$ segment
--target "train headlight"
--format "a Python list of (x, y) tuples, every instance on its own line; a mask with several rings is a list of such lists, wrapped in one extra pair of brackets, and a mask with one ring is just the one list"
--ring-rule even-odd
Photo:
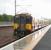
[(19, 26), (20, 25), (15, 23), (14, 25), (14, 29), (17, 29)]
[(26, 29), (31, 30), (32, 30), (32, 24), (26, 24)]

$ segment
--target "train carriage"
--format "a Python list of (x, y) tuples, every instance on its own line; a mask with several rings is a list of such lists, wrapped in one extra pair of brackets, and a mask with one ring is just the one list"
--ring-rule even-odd
[(14, 23), (14, 35), (16, 35), (18, 37), (24, 37), (26, 35), (30, 34), (32, 31), (32, 16), (30, 14), (26, 13), (27, 14), (20, 14), (16, 15), (16, 16), (14, 20), (15, 20)]

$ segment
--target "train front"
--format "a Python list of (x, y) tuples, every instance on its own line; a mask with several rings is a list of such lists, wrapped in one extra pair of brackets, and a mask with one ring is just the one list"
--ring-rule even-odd
[(30, 14), (26, 13), (27, 14), (19, 14), (15, 17), (14, 22), (14, 35), (18, 37), (19, 39), (19, 37), (23, 37), (31, 33), (32, 31), (32, 16)]

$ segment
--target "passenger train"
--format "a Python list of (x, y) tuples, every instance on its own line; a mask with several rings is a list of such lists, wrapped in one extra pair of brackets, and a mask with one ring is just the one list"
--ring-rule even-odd
[[(34, 21), (33, 21), (33, 17), (31, 16), (31, 14), (28, 13), (21, 13), (21, 14), (18, 14), (15, 16), (15, 18), (14, 18), (14, 35), (17, 36), (17, 38), (21, 38), (29, 34), (32, 32), (33, 28), (37, 27), (38, 30), (39, 25), (42, 25), (42, 23), (38, 23), (38, 19), (36, 23), (35, 18)], [(36, 26), (36, 25), (38, 25)], [(32, 22), (33, 21), (33, 22)]]

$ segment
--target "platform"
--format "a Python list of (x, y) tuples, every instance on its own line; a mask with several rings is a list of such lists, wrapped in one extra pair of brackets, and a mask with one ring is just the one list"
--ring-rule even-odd
[(33, 50), (51, 50), (51, 27), (44, 36), (36, 46)]

